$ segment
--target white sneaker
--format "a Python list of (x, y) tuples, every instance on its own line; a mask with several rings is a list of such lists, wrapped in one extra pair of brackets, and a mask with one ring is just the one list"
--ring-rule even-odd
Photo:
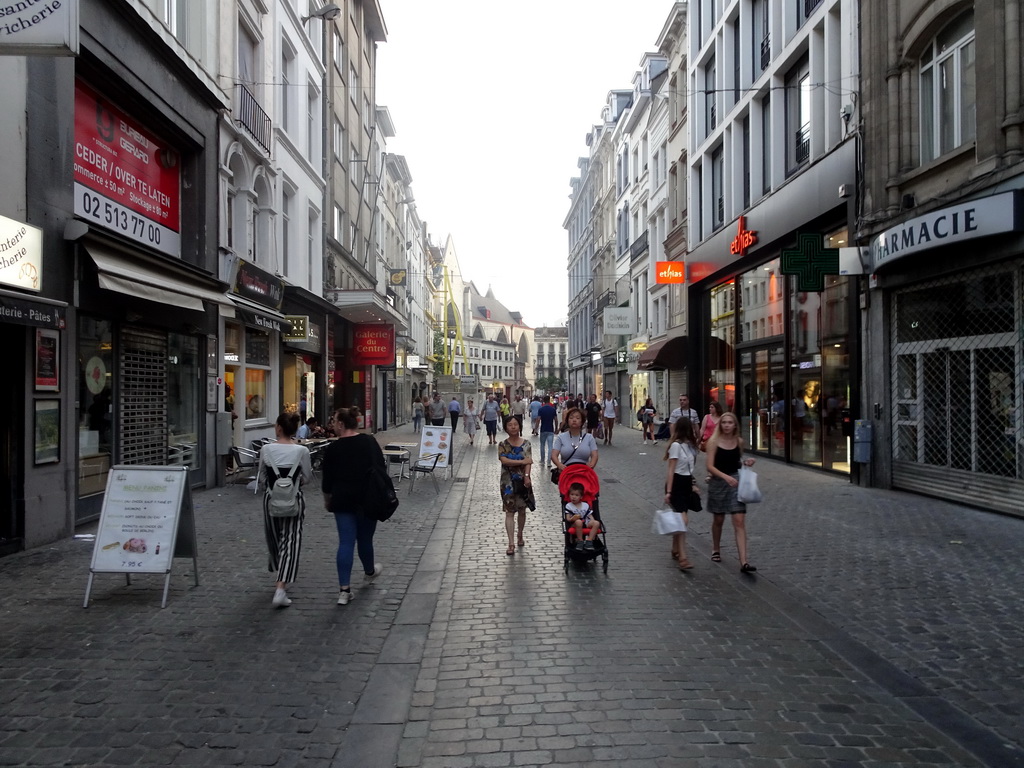
[(364, 574), (367, 580), (372, 580), (381, 574), (383, 571), (382, 565), (378, 563), (375, 563), (373, 573), (369, 574)]
[(276, 589), (274, 596), (272, 600), (272, 604), (277, 607), (285, 607), (290, 606), (292, 602), (288, 597), (286, 591), (283, 589)]
[(351, 590), (339, 590), (339, 596), (337, 602), (338, 605), (347, 605), (353, 598)]

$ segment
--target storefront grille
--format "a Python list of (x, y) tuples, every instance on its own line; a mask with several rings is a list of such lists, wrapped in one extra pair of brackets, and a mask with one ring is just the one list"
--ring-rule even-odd
[(1024, 497), (1024, 399), (1024, 344), (1021, 336), (1023, 264), (1017, 263), (982, 269), (953, 278), (933, 281), (894, 293), (892, 300), (892, 444), (894, 485), (959, 499), (998, 509), (1006, 508), (1008, 494), (1018, 499)]
[(121, 389), (119, 403), (120, 427), (120, 463), (134, 465), (167, 465), (168, 404), (167, 375), (168, 348), (166, 335), (136, 328), (124, 328), (122, 334), (120, 372)]

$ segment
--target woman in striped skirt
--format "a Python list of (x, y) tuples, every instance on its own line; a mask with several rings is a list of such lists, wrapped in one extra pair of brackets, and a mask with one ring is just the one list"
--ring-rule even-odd
[(276, 442), (266, 444), (261, 448), (258, 475), (259, 482), (265, 489), (263, 505), (264, 509), (264, 525), (269, 554), (268, 570), (277, 573), (277, 582), (272, 604), (277, 607), (286, 607), (292, 603), (287, 595), (286, 588), (297, 576), (301, 544), (305, 505), (301, 487), (297, 495), (298, 511), (296, 515), (288, 517), (277, 517), (270, 514), (271, 488), (278, 477), (289, 476), (297, 465), (299, 470), (293, 481), (299, 484), (313, 480), (309, 448), (298, 443), (295, 438), (300, 418), (298, 413), (281, 413), (275, 424)]

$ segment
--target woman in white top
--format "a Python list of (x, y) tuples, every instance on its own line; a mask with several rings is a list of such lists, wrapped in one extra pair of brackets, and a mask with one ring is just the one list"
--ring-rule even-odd
[[(298, 514), (290, 517), (275, 517), (270, 514), (270, 489), (277, 478), (290, 475), (297, 465), (299, 470), (293, 481), (300, 484), (312, 480), (311, 458), (308, 448), (297, 443), (296, 436), (300, 416), (296, 413), (281, 413), (275, 424), (276, 442), (266, 444), (261, 448), (258, 472), (259, 483), (265, 488), (264, 501), (264, 525), (269, 554), (268, 571), (277, 572), (277, 582), (272, 604), (278, 607), (286, 607), (292, 603), (286, 592), (287, 585), (295, 580), (298, 570), (305, 506), (301, 488), (298, 493)], [(271, 464), (278, 468), (276, 472)]]
[[(669, 503), (673, 510), (682, 514), (684, 521), (688, 526), (688, 510), (700, 511), (699, 496), (694, 500), (694, 494), (700, 494), (693, 476), (697, 451), (693, 436), (693, 425), (689, 418), (683, 417), (675, 421), (673, 437), (664, 457), (667, 462), (667, 468), (665, 501)], [(671, 555), (677, 562), (680, 570), (689, 570), (694, 567), (686, 557), (686, 533), (673, 533)]]
[(479, 416), (475, 407), (473, 399), (469, 399), (463, 414), (464, 429), (469, 438), (471, 447), (473, 445), (475, 434), (478, 428)]
[(576, 463), (585, 463), (592, 468), (596, 467), (598, 460), (598, 450), (596, 442), (591, 434), (582, 432), (585, 419), (582, 411), (577, 408), (570, 408), (566, 413), (565, 417), (566, 431), (556, 434), (551, 450), (551, 458), (554, 465), (557, 469), (562, 470), (568, 465)]

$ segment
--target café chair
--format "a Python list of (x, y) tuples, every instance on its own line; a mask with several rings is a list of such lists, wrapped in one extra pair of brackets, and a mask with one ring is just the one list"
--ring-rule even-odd
[(410, 494), (414, 487), (417, 474), (429, 475), (434, 485), (436, 494), (439, 494), (439, 487), (435, 475), (435, 471), (438, 461), (444, 455), (439, 453), (422, 456), (418, 461), (410, 464), (409, 469), (411, 482), (410, 483)]

